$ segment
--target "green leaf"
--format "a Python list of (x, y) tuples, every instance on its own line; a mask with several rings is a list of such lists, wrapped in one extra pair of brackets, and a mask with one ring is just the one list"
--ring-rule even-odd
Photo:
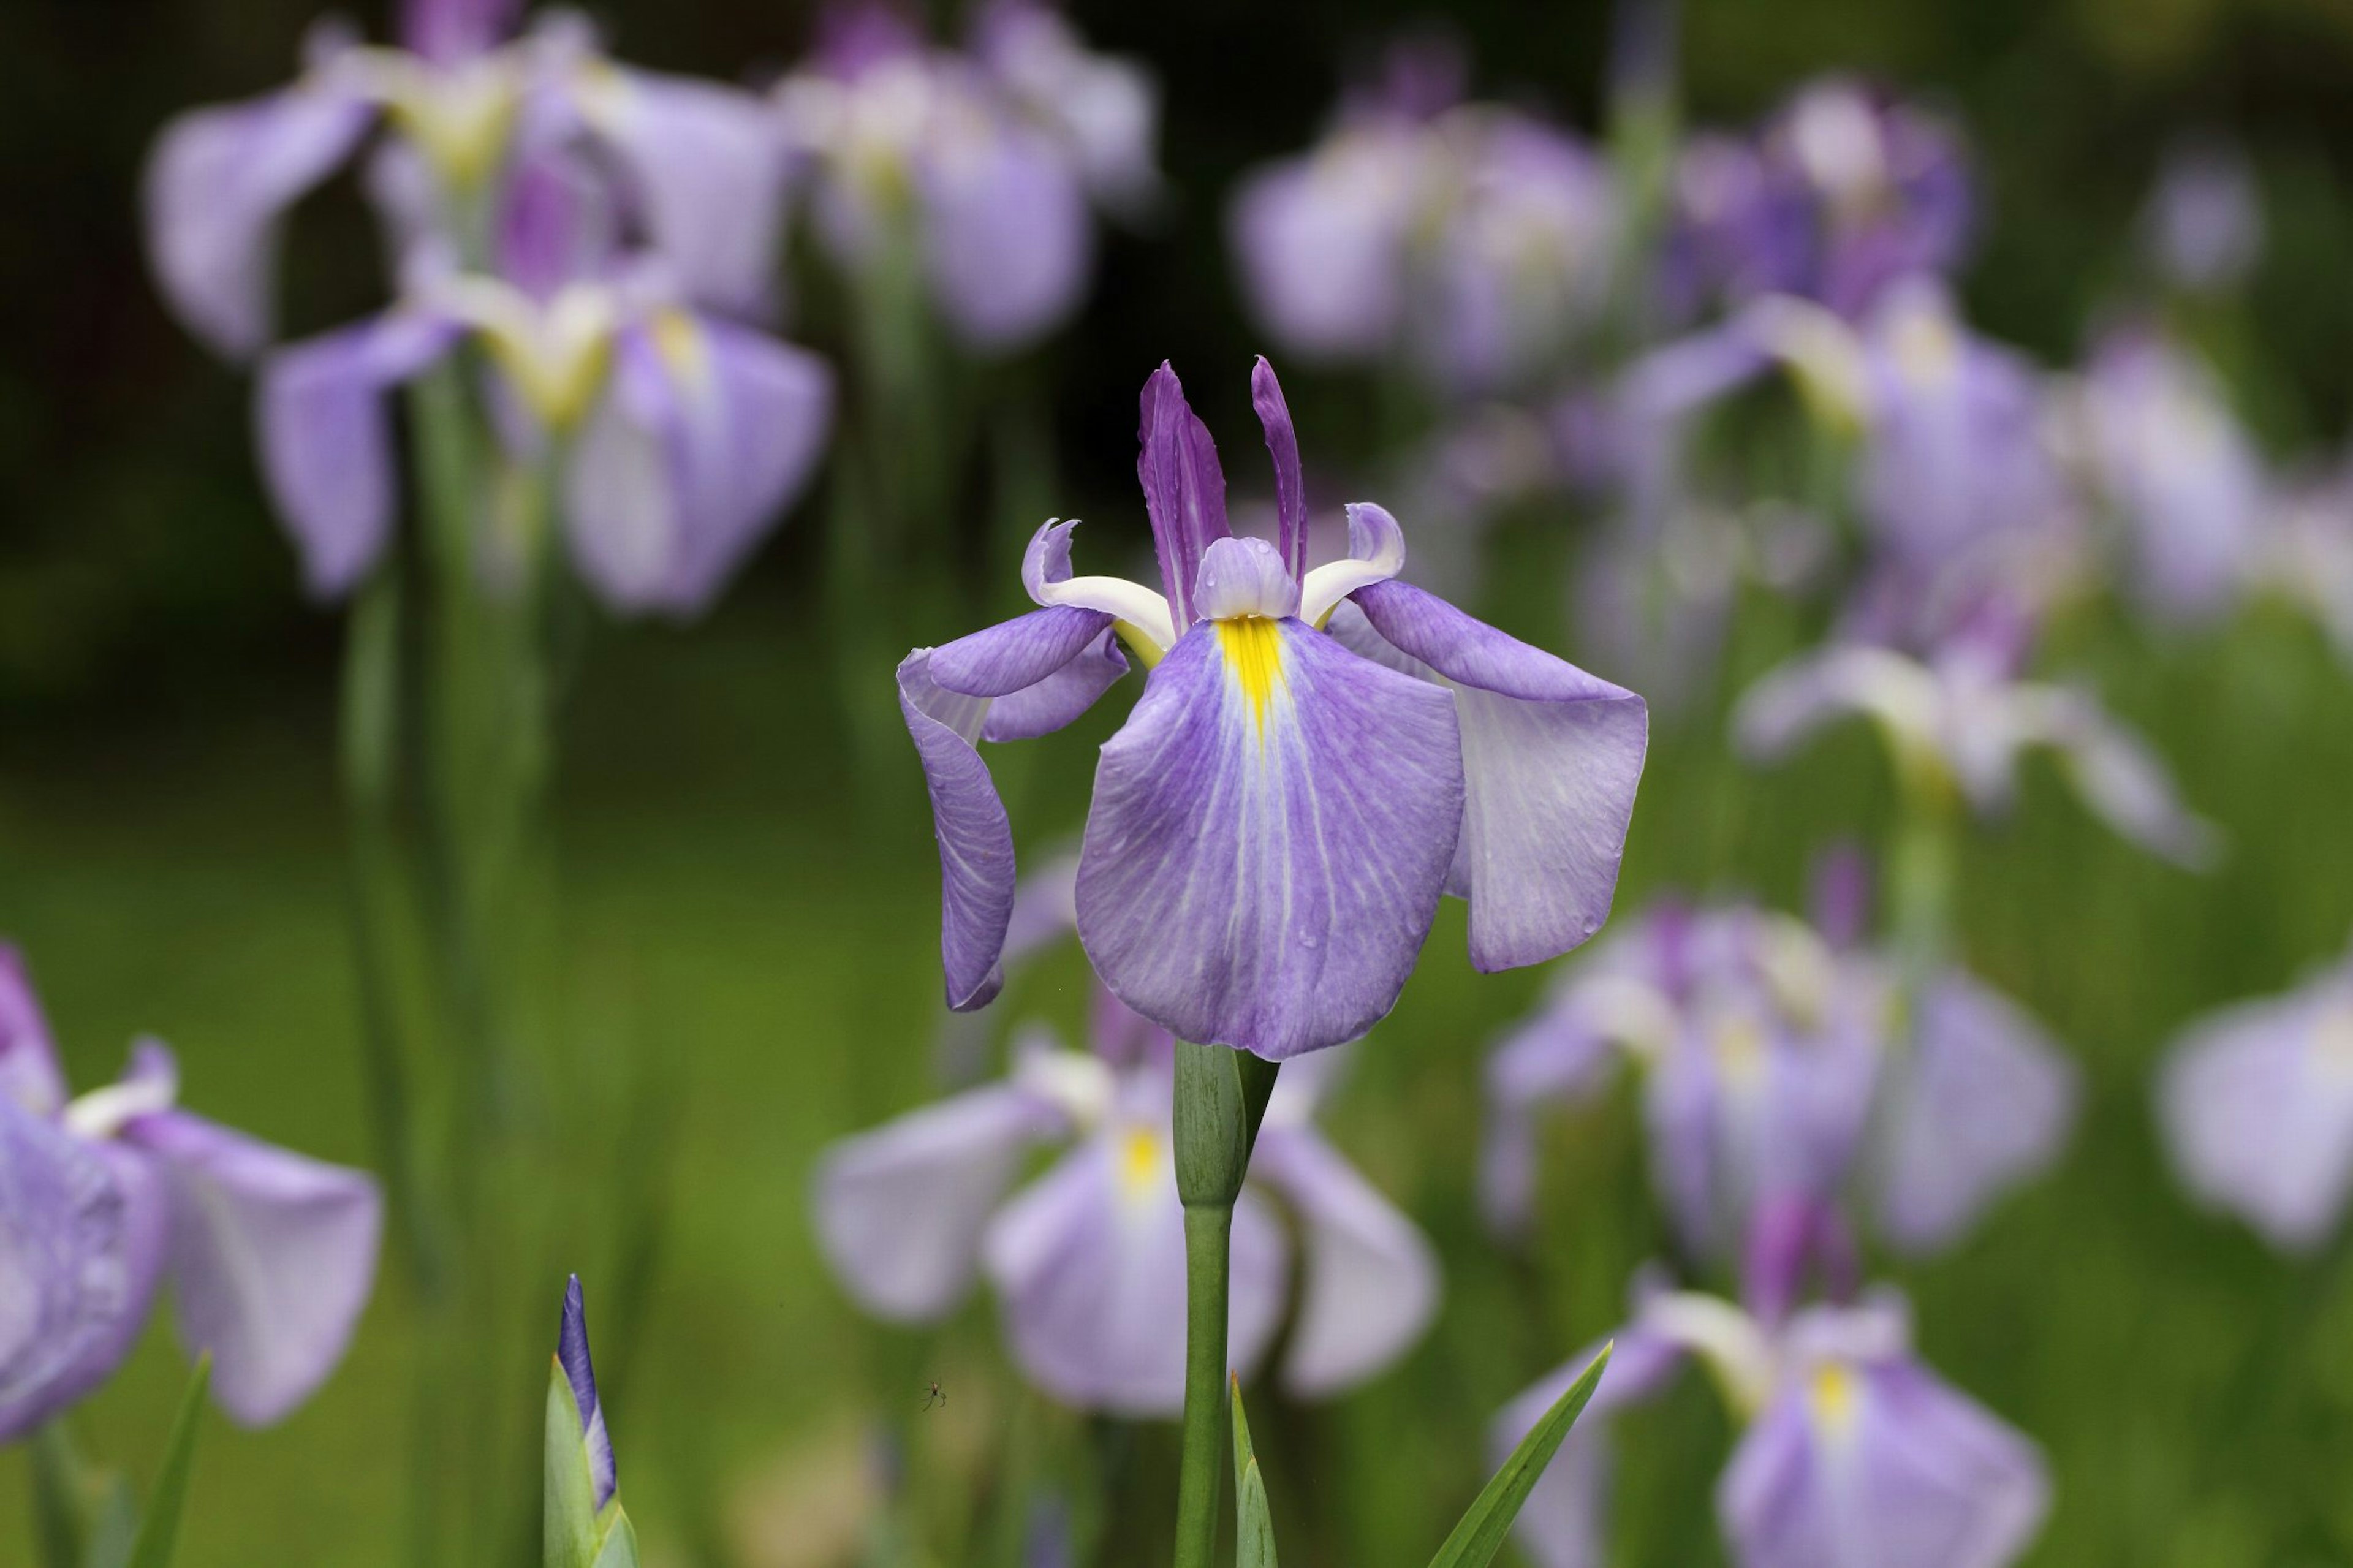
[(1610, 1357), (1612, 1346), (1605, 1345), (1595, 1360), (1520, 1443), (1483, 1489), (1431, 1561), (1430, 1568), (1485, 1568), (1501, 1547), (1527, 1497), (1593, 1393)]
[(638, 1568), (638, 1550), (633, 1526), (617, 1499), (612, 1504), (604, 1528), (606, 1531), (602, 1548), (596, 1558), (594, 1568)]
[(128, 1568), (168, 1568), (175, 1552), (179, 1527), (187, 1494), (196, 1434), (210, 1378), (211, 1360), (208, 1352), (198, 1358), (170, 1433), (164, 1456), (128, 1559)]
[(578, 1406), (560, 1363), (551, 1356), (551, 1376), (546, 1405), (543, 1458), (543, 1561), (546, 1568), (595, 1568), (598, 1548), (598, 1531), (594, 1482), (580, 1430)]
[(1234, 1462), (1237, 1490), (1237, 1568), (1276, 1568), (1275, 1544), (1267, 1492), (1249, 1433), (1238, 1378), (1229, 1374), (1232, 1415)]

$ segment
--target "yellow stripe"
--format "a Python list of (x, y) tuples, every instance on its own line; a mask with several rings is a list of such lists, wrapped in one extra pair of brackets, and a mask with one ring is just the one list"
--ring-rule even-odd
[(1282, 679), (1282, 651), (1278, 622), (1259, 616), (1215, 621), (1224, 661), (1249, 701), (1262, 740), (1268, 706), (1276, 685)]

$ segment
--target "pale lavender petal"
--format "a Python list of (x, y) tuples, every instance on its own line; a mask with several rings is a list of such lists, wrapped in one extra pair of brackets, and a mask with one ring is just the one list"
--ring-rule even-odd
[(1253, 1148), (1250, 1175), (1270, 1184), (1293, 1207), (1301, 1222), (1304, 1277), (1296, 1317), (1282, 1369), (1284, 1386), (1306, 1399), (1328, 1396), (1374, 1376), (1408, 1351), (1430, 1327), (1439, 1305), (1441, 1274), (1429, 1238), (1313, 1130), (1303, 1125), (1278, 1125), (1270, 1120)]
[(2057, 748), (2065, 771), (2087, 806), (2124, 837), (2184, 868), (2196, 871), (2210, 868), (2221, 855), (2221, 829), (2190, 812), (2182, 803), (2166, 765), (2140, 736), (2119, 723), (2090, 695), (2071, 690), (2057, 692), (2048, 737)]
[(983, 730), (984, 739), (996, 742), (1034, 738), (1053, 732), (1078, 720), (1126, 673), (1129, 665), (1112, 631), (1106, 628), (1070, 661), (1038, 683), (994, 700)]
[(522, 8), (523, 0), (403, 0), (399, 6), (399, 36), (403, 47), (440, 66), (458, 64), (489, 51), (512, 33)]
[(2041, 1173), (2059, 1156), (2071, 1124), (2077, 1094), (2076, 1073), (2055, 1044), (2017, 1005), (1957, 970), (1935, 978), (1919, 999), (1908, 1052), (1893, 1066), (1873, 1132), (1878, 1141), (1879, 1223), (1890, 1242), (1909, 1253), (1932, 1252), (1955, 1241), (1994, 1200)]
[(813, 1183), (814, 1220), (820, 1247), (845, 1288), (867, 1310), (895, 1321), (929, 1321), (944, 1316), (958, 1304), (974, 1277), (987, 1225), (1034, 1144), (1067, 1131), (1064, 1117), (1039, 1095), (1002, 1083), (967, 1091), (833, 1145), (820, 1157)]
[(644, 212), (651, 239), (690, 297), (721, 310), (755, 318), (765, 314), (777, 270), (788, 165), (776, 121), (765, 100), (744, 90), (680, 76), (628, 69), (617, 71), (611, 93), (592, 122), (617, 153)]
[(1406, 241), (1410, 223), (1410, 160), (1395, 148), (1366, 141), (1276, 164), (1247, 177), (1231, 206), (1229, 236), (1242, 285), (1256, 317), (1288, 351), (1305, 358), (1333, 361), (1371, 359), (1393, 342), (1404, 303)]
[(1210, 433), (1190, 409), (1172, 366), (1166, 361), (1148, 379), (1142, 395), (1137, 469), (1158, 557), (1164, 592), (1168, 599), (1177, 635), (1181, 637), (1197, 618), (1191, 597), (1202, 559), (1211, 542), (1230, 535), (1225, 510), (1225, 482)]
[(942, 646), (932, 653), (931, 678), (948, 689), (973, 697), (999, 698), (1038, 684), (1079, 658), (1110, 628), (1113, 618), (1106, 613), (1071, 606), (1054, 606), (1036, 610)]
[(2195, 1024), (2170, 1050), (2159, 1083), (2158, 1109), (2169, 1152), (2181, 1180), (2200, 1201), (2241, 1215), (2275, 1247), (2294, 1252), (2313, 1252), (2337, 1232), (2353, 1181), (2353, 993), (2340, 978), (2333, 978), (2286, 996), (2242, 1005)]
[(53, 1037), (20, 952), (12, 945), (0, 942), (0, 1097), (39, 1117), (53, 1116), (66, 1105), (69, 1090), (56, 1054)]
[(556, 1357), (573, 1394), (589, 1463), (596, 1506), (600, 1510), (617, 1490), (617, 1465), (596, 1385), (586, 1321), (583, 1289), (576, 1274), (569, 1277), (561, 1313)]
[(161, 1187), (139, 1161), (113, 1148), (83, 1142), (54, 1121), (0, 1094), (0, 1444), (18, 1438), (105, 1381), (126, 1356), (146, 1318), (164, 1259), (166, 1204)]
[(1308, 517), (1296, 429), (1272, 367), (1262, 354), (1256, 360), (1251, 379), (1253, 406), (1262, 426), (1274, 473), (1281, 559), (1294, 582), (1303, 581), (1307, 572)]
[[(1541, 1568), (1604, 1568), (1607, 1553), (1608, 1487), (1611, 1463), (1607, 1420), (1612, 1414), (1658, 1395), (1682, 1364), (1683, 1348), (1662, 1336), (1631, 1327), (1616, 1336), (1610, 1362), (1584, 1410), (1527, 1498), (1514, 1526), (1514, 1539)], [(1596, 1342), (1514, 1399), (1492, 1421), (1489, 1430), (1490, 1462), (1498, 1466), (1588, 1366), (1603, 1346)]]
[(1641, 698), (1496, 630), (1409, 584), (1392, 580), (1358, 590), (1354, 601), (1383, 640), (1433, 669), (1452, 689), (1460, 719), (1467, 795), (1461, 837), (1449, 888), (1471, 902), (1470, 951), (1475, 968), (1492, 971), (1542, 962), (1583, 943), (1608, 918), (1647, 744), (1647, 708)]
[[(984, 1250), (987, 1268), (1001, 1296), (1006, 1331), (1024, 1374), (1048, 1393), (1074, 1406), (1136, 1416), (1174, 1417), (1184, 1406), (1186, 1302), (1184, 1231), (1166, 1130), (1131, 1124), (1113, 1127), (1071, 1153), (1007, 1206), (991, 1227)], [(1286, 1254), (1280, 1228), (1254, 1195), (1245, 1192), (1233, 1213), (1228, 1363), (1246, 1374), (1263, 1355), (1277, 1325), (1285, 1298)]]
[(1392, 1007), (1430, 926), (1461, 814), (1462, 781), (1453, 705), (1442, 691), (1357, 658), (1297, 621), (1205, 624), (1186, 635), (1154, 670), (1126, 726), (1103, 749), (1082, 851), (1078, 894), (1081, 936), (1100, 976), (1130, 1005), (1188, 1040), (1236, 1045), (1274, 1060), (1360, 1036)]
[(335, 73), (322, 73), (320, 80), (248, 100), (182, 114), (164, 129), (144, 174), (143, 206), (152, 261), (164, 293), (188, 328), (218, 353), (239, 359), (260, 350), (273, 335), (277, 226), (283, 212), (349, 156), (375, 117), (371, 105), (338, 86)]
[(332, 598), (349, 591), (378, 560), (390, 535), (396, 505), (397, 465), (386, 394), (445, 354), (458, 335), (453, 322), (405, 310), (275, 352), (263, 364), (257, 385), (257, 426), (264, 477), (275, 506), (302, 556), (305, 581), (314, 596)]
[(1009, 819), (976, 746), (989, 708), (988, 700), (963, 696), (935, 685), (928, 672), (931, 649), (914, 649), (897, 670), (901, 709), (924, 768), (943, 873), (943, 957), (948, 1005), (955, 1011), (972, 1011), (993, 1000), (1005, 981), (1000, 961), (1013, 906), (1016, 870)]
[(1299, 615), (1301, 601), (1300, 585), (1288, 572), (1276, 547), (1261, 539), (1228, 537), (1212, 541), (1204, 553), (1194, 590), (1195, 611), (1205, 617), (1222, 621), (1251, 616), (1274, 621)]
[(275, 1148), (186, 1112), (168, 1111), (136, 1119), (125, 1128), (125, 1142), (152, 1156), (172, 1194), (170, 1261), (180, 1336), (191, 1353), (212, 1352), (214, 1397), (233, 1418), (250, 1426), (276, 1423), (309, 1396), (339, 1363), (373, 1287), (382, 1216), (381, 1194), (370, 1175)]
[(1078, 172), (1050, 138), (1030, 128), (1008, 123), (936, 147), (920, 169), (925, 264), (942, 314), (966, 344), (984, 352), (1003, 352), (1025, 346), (1065, 320), (1082, 300), (1092, 257), (1092, 226)]

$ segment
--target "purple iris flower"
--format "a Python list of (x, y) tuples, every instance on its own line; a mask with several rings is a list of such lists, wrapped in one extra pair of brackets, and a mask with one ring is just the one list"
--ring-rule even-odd
[(1642, 700), (1506, 636), (1396, 577), (1405, 557), (1401, 529), (1377, 504), (1350, 506), (1350, 556), (1311, 568), (1297, 438), (1272, 371), (1261, 359), (1251, 384), (1275, 469), (1281, 542), (1231, 535), (1216, 447), (1165, 363), (1145, 386), (1139, 470), (1160, 564), (1160, 587), (1071, 573), (1071, 522), (1049, 521), (1029, 546), (1024, 584), (1041, 609), (941, 647), (914, 649), (899, 668), (902, 707), (926, 771), (942, 857), (947, 1001), (959, 1011), (985, 1005), (997, 992), (1016, 878), (1010, 825), (976, 745), (1047, 733), (1089, 708), (1126, 668), (1116, 637), (1149, 671), (1129, 721), (1103, 749), (1075, 884), (1077, 927), (1097, 973), (1130, 1006), (1188, 1041), (1233, 1045), (1277, 1060), (1360, 1036), (1393, 1006), (1447, 890), (1470, 900), (1470, 956), (1482, 971), (1536, 963), (1578, 945), (1606, 919), (1647, 741)]
[[(2049, 1508), (2051, 1485), (2041, 1455), (2022, 1435), (1937, 1377), (1913, 1353), (1909, 1309), (1894, 1291), (1878, 1289), (1852, 1305), (1811, 1305), (1785, 1319), (1756, 1318), (1713, 1296), (1656, 1290), (1639, 1302), (1586, 1413), (1531, 1494), (1515, 1527), (1520, 1543), (1543, 1568), (1594, 1568), (1610, 1558), (1607, 1542), (1610, 1458), (1607, 1415), (1662, 1394), (1688, 1357), (1706, 1366), (1743, 1430), (1715, 1491), (1716, 1516), (1734, 1561), (1744, 1568), (2003, 1568), (2031, 1543)], [(1498, 1456), (1507, 1453), (1590, 1360), (1573, 1357), (1496, 1415), (1490, 1439)]]
[(1694, 137), (1677, 173), (1677, 231), (1669, 244), (1667, 293), (1689, 304), (1696, 292), (1717, 293), (1735, 302), (1773, 293), (1796, 294), (1820, 301), (1844, 317), (1860, 318), (1892, 283), (1915, 275), (1947, 273), (1959, 261), (1970, 232), (1974, 199), (1958, 137), (1936, 118), (1854, 80), (1831, 77), (1804, 86), (1752, 143), (1723, 136)]
[[(398, 468), (387, 395), (470, 341), (485, 350), (488, 400), (509, 453), (526, 462), (553, 457), (571, 560), (584, 579), (617, 610), (693, 615), (704, 607), (812, 474), (830, 426), (830, 371), (812, 353), (693, 306), (660, 257), (620, 248), (610, 206), (577, 156), (556, 153), (514, 170), (500, 209), (493, 271), (460, 271), (431, 246), (412, 257), (400, 301), (385, 315), (273, 352), (262, 363), (257, 400), (262, 465), (272, 498), (301, 552), (307, 584), (321, 597), (346, 594), (382, 557), (398, 510)], [(529, 549), (527, 542), (485, 539), (486, 563)]]
[(0, 1262), (6, 1264), (0, 1324), (0, 1442), (16, 1438), (98, 1387), (130, 1353), (166, 1271), (173, 1281), (180, 1338), (191, 1354), (211, 1352), (213, 1396), (236, 1421), (255, 1426), (276, 1423), (309, 1396), (339, 1362), (372, 1289), (381, 1220), (379, 1191), (370, 1176), (272, 1147), (178, 1109), (177, 1064), (160, 1042), (141, 1040), (119, 1082), (69, 1100), (46, 1021), (16, 952), (0, 947)]
[(1249, 175), (1233, 202), (1229, 235), (1243, 284), (1257, 318), (1286, 350), (1305, 358), (1354, 363), (1403, 355), (1449, 395), (1475, 397), (1521, 384), (1554, 365), (1603, 302), (1617, 222), (1615, 191), (1606, 164), (1577, 138), (1514, 110), (1475, 103), (1439, 110), (1387, 98), (1356, 100), (1317, 147)]
[(2241, 282), (2260, 258), (2264, 240), (2264, 219), (2253, 174), (2242, 151), (2226, 142), (2201, 138), (2182, 142), (2168, 150), (2142, 216), (2145, 244), (2160, 275), (2175, 287), (2198, 293), (2227, 289)]
[(2210, 616), (2229, 605), (2251, 565), (2268, 485), (2261, 460), (2209, 367), (2192, 353), (2147, 330), (2126, 330), (2111, 334), (2095, 351), (2083, 384), (2082, 403), (2093, 479), (2126, 526), (2141, 597), (2157, 613), (2177, 620)]
[(1089, 52), (1065, 20), (1044, 6), (1018, 0), (988, 5), (978, 17), (969, 54), (934, 48), (894, 9), (875, 0), (832, 12), (813, 63), (781, 81), (773, 99), (787, 146), (810, 174), (818, 239), (844, 269), (873, 268), (892, 248), (913, 247), (940, 317), (972, 350), (999, 353), (1025, 347), (1067, 320), (1082, 300), (1094, 254), (1093, 208), (1132, 216), (1156, 199), (1157, 86), (1140, 65)]
[(691, 299), (725, 310), (754, 313), (766, 301), (786, 174), (781, 144), (760, 100), (736, 89), (620, 67), (602, 58), (576, 19), (562, 16), (513, 38), (519, 0), (406, 0), (400, 13), (401, 48), (359, 45), (333, 28), (314, 33), (302, 76), (293, 85), (237, 104), (196, 110), (174, 120), (158, 141), (146, 174), (144, 195), (150, 251), (165, 297), (194, 332), (224, 355), (244, 359), (272, 339), (279, 220), (296, 201), (351, 159), (376, 126), (389, 132), (385, 153), (429, 204), (439, 229), (452, 237), (480, 229), (522, 156), (571, 144), (591, 147), (618, 184), (618, 196)]
[(2079, 689), (2018, 679), (2005, 654), (1967, 639), (1954, 641), (1924, 662), (1886, 647), (1838, 642), (1798, 656), (1763, 677), (1740, 700), (1733, 717), (1736, 745), (1752, 760), (1778, 760), (1828, 724), (1850, 716), (1872, 719), (1885, 741), (1900, 780), (1933, 800), (1958, 796), (1981, 814), (2000, 812), (2014, 797), (2019, 758), (2029, 747), (2051, 750), (2084, 803), (2120, 835), (2162, 858), (2193, 869), (2211, 864), (2220, 850), (2220, 831), (2182, 806), (2168, 772), (2142, 739), (2109, 715), (2093, 694)]
[[(1056, 1048), (1049, 1036), (1027, 1036), (1010, 1076), (915, 1111), (828, 1150), (816, 1177), (815, 1213), (820, 1244), (839, 1279), (866, 1309), (892, 1321), (928, 1321), (948, 1314), (984, 1269), (995, 1284), (1013, 1355), (1031, 1382), (1070, 1405), (1136, 1415), (1175, 1416), (1184, 1401), (1185, 1242), (1172, 1154), (1173, 1041), (1104, 992), (1097, 997), (1091, 1054)], [(1326, 1056), (1285, 1074), (1270, 1103), (1233, 1224), (1230, 1360), (1246, 1373), (1269, 1350), (1287, 1301), (1291, 1246), (1269, 1200), (1286, 1205), (1294, 1218), (1306, 1269), (1282, 1376), (1301, 1395), (1327, 1395), (1376, 1374), (1417, 1342), (1435, 1313), (1440, 1279), (1429, 1241), (1316, 1132), (1310, 1121), (1337, 1058)], [(1072, 1145), (1058, 1163), (1019, 1193), (1007, 1195), (1032, 1149), (1056, 1142)]]
[(2192, 1024), (2170, 1049), (2159, 1080), (2158, 1111), (2174, 1165), (2185, 1185), (2205, 1205), (2239, 1215), (2275, 1247), (2298, 1254), (2316, 1251), (2335, 1233), (2353, 1185), (2353, 967), (2340, 959), (2283, 995), (2238, 1004)]

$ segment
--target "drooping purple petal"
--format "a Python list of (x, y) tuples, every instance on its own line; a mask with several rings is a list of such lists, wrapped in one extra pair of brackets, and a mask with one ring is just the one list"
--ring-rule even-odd
[(146, 1318), (163, 1264), (166, 1205), (162, 1190), (141, 1163), (115, 1149), (85, 1142), (0, 1093), (0, 1444), (15, 1440), (102, 1383), (125, 1358)]
[(1909, 1050), (1889, 1069), (1889, 1086), (1877, 1114), (1879, 1224), (1892, 1244), (1910, 1253), (1930, 1252), (1950, 1244), (1997, 1198), (2046, 1169), (2063, 1148), (2076, 1100), (2076, 1073), (2046, 1033), (2015, 1004), (1958, 970), (1937, 975), (1918, 999)]
[(299, 549), (308, 588), (317, 597), (332, 598), (347, 592), (372, 568), (389, 538), (396, 504), (397, 468), (385, 394), (439, 358), (457, 339), (456, 324), (421, 312), (401, 311), (280, 350), (264, 362), (257, 385), (257, 426), (263, 473), (276, 508)]
[(1379, 637), (1450, 683), (1458, 710), (1468, 792), (1461, 842), (1448, 888), (1471, 902), (1470, 950), (1474, 966), (1488, 972), (1541, 962), (1582, 944), (1608, 917), (1647, 744), (1647, 708), (1641, 698), (1500, 632), (1407, 583), (1392, 580), (1358, 590), (1354, 601)]
[(947, 689), (973, 697), (999, 698), (1038, 684), (1082, 656), (1112, 625), (1113, 617), (1105, 613), (1070, 606), (1054, 606), (1033, 611), (934, 649), (930, 668), (931, 678)]
[(1273, 369), (1262, 354), (1255, 362), (1251, 381), (1253, 406), (1261, 424), (1274, 472), (1281, 558), (1293, 581), (1303, 581), (1307, 572), (1308, 517), (1296, 431)]
[(1065, 1119), (1050, 1102), (1018, 1086), (999, 1083), (967, 1091), (833, 1145), (821, 1158), (814, 1180), (814, 1216), (818, 1241), (837, 1276), (863, 1307), (895, 1321), (928, 1321), (943, 1317), (958, 1304), (975, 1275), (989, 1215), (1020, 1172), (1022, 1160), (1035, 1143), (1066, 1131)]
[(12, 944), (0, 943), (0, 1097), (39, 1117), (53, 1117), (66, 1103), (69, 1089), (58, 1059), (53, 1037), (21, 955)]
[(1178, 636), (1183, 637), (1197, 618), (1192, 595), (1202, 558), (1212, 542), (1229, 536), (1225, 506), (1225, 483), (1210, 432), (1190, 409), (1172, 366), (1166, 361), (1148, 379), (1142, 395), (1138, 469), (1166, 593)]
[(2337, 1232), (2353, 1182), (2353, 988), (2334, 973), (2295, 992), (2232, 1007), (2195, 1024), (2170, 1049), (2159, 1083), (2158, 1109), (2170, 1155), (2181, 1180), (2200, 1201), (2241, 1215), (2274, 1246), (2291, 1252), (2313, 1252)]
[[(1527, 1498), (1514, 1527), (1514, 1540), (1543, 1568), (1602, 1568), (1607, 1561), (1608, 1487), (1611, 1464), (1607, 1417), (1662, 1393), (1683, 1362), (1683, 1348), (1662, 1336), (1632, 1326), (1616, 1335), (1611, 1360), (1584, 1410)], [(1499, 1465), (1586, 1369), (1603, 1346), (1599, 1342), (1588, 1346), (1515, 1398), (1494, 1416), (1488, 1430), (1491, 1462)]]
[(287, 209), (349, 156), (375, 117), (374, 109), (329, 72), (308, 83), (232, 105), (198, 110), (176, 117), (161, 134), (145, 172), (142, 195), (148, 246), (159, 283), (172, 307), (192, 331), (224, 356), (241, 359), (260, 350), (273, 335), (277, 222)]
[(914, 649), (897, 670), (901, 709), (924, 768), (943, 873), (943, 957), (948, 1005), (956, 1012), (975, 1010), (994, 999), (1005, 981), (1000, 961), (1012, 910), (1017, 875), (1009, 819), (976, 747), (989, 708), (989, 700), (965, 696), (938, 686), (929, 675), (930, 649)]
[(274, 1424), (307, 1398), (339, 1363), (373, 1287), (383, 1212), (378, 1186), (369, 1175), (273, 1147), (186, 1112), (173, 1110), (137, 1118), (124, 1129), (125, 1142), (151, 1156), (171, 1194), (170, 1260), (180, 1336), (191, 1353), (209, 1351), (214, 1358), (213, 1394), (230, 1416), (249, 1426)]
[[(1122, 1121), (1075, 1150), (1005, 1208), (991, 1226), (984, 1249), (987, 1268), (1001, 1296), (1006, 1332), (1025, 1375), (1056, 1398), (1080, 1407), (1136, 1416), (1175, 1416), (1184, 1406), (1186, 1303), (1184, 1233), (1166, 1127)], [(1285, 1293), (1286, 1255), (1280, 1228), (1255, 1195), (1245, 1191), (1233, 1212), (1228, 1363), (1246, 1375), (1262, 1357), (1279, 1321)]]
[(775, 286), (788, 163), (776, 118), (763, 100), (738, 89), (673, 75), (625, 68), (613, 73), (591, 110), (591, 123), (614, 150), (628, 175), (653, 243), (690, 298), (720, 310), (755, 320), (765, 315)]
[(1198, 626), (1155, 668), (1127, 724), (1103, 750), (1082, 855), (1078, 898), (1081, 936), (1099, 974), (1130, 1005), (1187, 1040), (1236, 1045), (1274, 1060), (1360, 1036), (1393, 1006), (1432, 920), (1462, 811), (1461, 758), (1452, 702), (1436, 689), (1359, 658), (1297, 621), (1245, 620)]
[(1300, 1397), (1318, 1399), (1376, 1375), (1416, 1342), (1435, 1317), (1441, 1279), (1435, 1253), (1423, 1233), (1306, 1124), (1279, 1125), (1271, 1117), (1253, 1148), (1250, 1177), (1269, 1184), (1291, 1204), (1301, 1220), (1304, 1281), (1282, 1368), (1284, 1386)]
[(459, 64), (489, 51), (512, 34), (524, 0), (402, 0), (398, 9), (400, 43), (406, 49), (442, 67)]
[(935, 146), (919, 168), (918, 184), (923, 205), (924, 264), (940, 309), (949, 325), (972, 349), (1001, 353), (1027, 345), (1068, 318), (1082, 299), (1093, 254), (1093, 230), (1078, 172), (1051, 137), (1027, 126), (1008, 121)]
[(617, 1463), (599, 1399), (586, 1323), (584, 1292), (576, 1273), (569, 1277), (560, 1319), (557, 1360), (570, 1387), (580, 1423), (583, 1445), (588, 1457), (596, 1508), (601, 1510), (617, 1490)]
[(1113, 632), (1106, 628), (1070, 661), (1038, 683), (992, 701), (982, 736), (993, 743), (1035, 738), (1059, 730), (1076, 721), (1118, 681), (1129, 667)]

